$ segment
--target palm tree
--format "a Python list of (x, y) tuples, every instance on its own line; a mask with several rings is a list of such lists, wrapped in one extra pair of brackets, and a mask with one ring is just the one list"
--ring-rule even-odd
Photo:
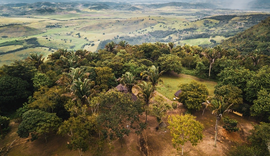
[(147, 110), (149, 106), (150, 100), (153, 96), (154, 92), (154, 87), (150, 84), (144, 81), (142, 81), (138, 86), (139, 90), (140, 88), (140, 93), (137, 95), (144, 100), (145, 104), (146, 107), (148, 107), (144, 110), (146, 110), (146, 118), (145, 122), (147, 122), (147, 116), (148, 112)]
[(33, 62), (36, 68), (37, 70), (42, 63), (43, 63), (45, 58), (44, 59), (42, 54), (40, 55), (39, 55), (35, 53), (31, 54), (30, 55), (27, 59), (28, 61)]
[(218, 121), (222, 119), (223, 114), (230, 111), (230, 107), (234, 104), (231, 104), (225, 103), (223, 98), (221, 97), (217, 98), (219, 99), (214, 99), (212, 100), (210, 105), (208, 106), (211, 106), (213, 110), (212, 113), (213, 114), (217, 115), (216, 116), (215, 132), (215, 145), (214, 145), (216, 148), (216, 144), (218, 132)]
[(129, 92), (132, 93), (132, 88), (135, 84), (136, 80), (135, 81), (135, 76), (131, 73), (129, 72), (125, 72), (127, 73), (123, 74), (121, 80), (120, 78), (120, 83), (126, 86), (127, 87)]
[(144, 78), (147, 78), (152, 84), (154, 88), (154, 90), (155, 90), (158, 83), (158, 82), (162, 81), (160, 79), (160, 77), (164, 71), (159, 72), (159, 67), (155, 67), (154, 65), (147, 70), (149, 71), (144, 71), (142, 74), (143, 79)]
[(74, 81), (70, 88), (70, 92), (73, 97), (73, 100), (79, 100), (83, 103), (81, 104), (86, 104), (86, 103), (88, 99), (88, 97), (91, 97), (95, 92), (93, 88), (94, 84), (94, 82), (89, 79), (85, 79), (82, 81), (79, 77), (76, 81), (75, 79)]
[(114, 49), (116, 45), (115, 42), (112, 41), (112, 42), (107, 43), (105, 46), (105, 48), (108, 50), (106, 51), (113, 52)]

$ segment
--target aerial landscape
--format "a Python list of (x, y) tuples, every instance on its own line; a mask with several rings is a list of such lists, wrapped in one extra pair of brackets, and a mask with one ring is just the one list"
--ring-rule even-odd
[(56, 0), (0, 0), (0, 156), (121, 156), (173, 156), (177, 155), (196, 156), (270, 156), (270, 0), (180, 0), (176, 1), (154, 0), (121, 1), (101, 0), (96, 1)]

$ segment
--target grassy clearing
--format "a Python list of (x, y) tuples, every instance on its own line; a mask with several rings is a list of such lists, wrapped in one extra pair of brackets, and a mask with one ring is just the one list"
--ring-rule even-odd
[(181, 44), (196, 45), (210, 44), (211, 43), (209, 38), (200, 38), (196, 39), (184, 40), (180, 41)]
[(206, 80), (200, 79), (194, 76), (183, 74), (177, 75), (167, 74), (166, 74), (161, 77), (161, 78), (163, 82), (158, 85), (157, 90), (159, 92), (165, 96), (170, 99), (173, 99), (174, 97), (174, 93), (178, 91), (180, 89), (179, 86), (181, 84), (189, 83), (194, 80), (198, 82), (199, 83), (206, 85), (207, 88), (211, 97), (212, 96), (214, 95), (214, 88), (217, 83), (212, 81), (208, 81)]

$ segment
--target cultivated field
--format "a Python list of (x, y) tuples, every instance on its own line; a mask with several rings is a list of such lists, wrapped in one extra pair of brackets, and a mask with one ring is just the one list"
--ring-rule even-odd
[[(27, 49), (28, 54), (32, 52), (36, 52), (37, 48), (43, 49), (39, 52), (48, 55), (60, 48), (71, 50), (85, 49), (91, 51), (95, 51), (104, 47), (107, 42), (125, 40), (131, 44), (140, 44), (146, 42), (172, 42), (176, 45), (182, 45), (186, 44), (195, 45), (213, 46), (221, 42), (225, 39), (254, 25), (266, 18), (269, 14), (254, 12), (250, 13), (237, 10), (231, 10), (192, 8), (184, 8), (180, 6), (164, 5), (133, 5), (133, 6), (115, 3), (112, 3), (111, 9), (105, 8), (102, 5), (95, 9), (78, 5), (71, 8), (65, 8), (59, 11), (51, 13), (46, 12), (38, 13), (30, 10), (40, 6), (32, 6), (24, 10), (26, 15), (17, 15), (15, 11), (19, 7), (7, 8), (0, 11), (0, 55), (1, 59), (0, 66), (4, 64), (8, 64), (13, 60), (19, 58), (25, 58), (20, 55)], [(26, 41), (34, 38), (37, 41), (33, 44)], [(54, 7), (59, 7), (65, 4), (60, 3)], [(14, 53), (13, 57), (9, 54)], [(9, 16), (6, 12), (10, 12)], [(17, 46), (11, 47), (13, 45)]]

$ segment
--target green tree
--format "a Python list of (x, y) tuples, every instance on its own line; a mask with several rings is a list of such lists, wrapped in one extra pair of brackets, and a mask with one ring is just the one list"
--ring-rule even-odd
[(165, 54), (163, 54), (160, 58), (159, 56), (158, 62), (162, 71), (166, 72), (173, 71), (179, 74), (180, 72), (181, 74), (182, 68), (181, 60), (177, 55), (169, 54), (163, 55)]
[(55, 86), (51, 88), (49, 88), (45, 86), (46, 87), (40, 87), (38, 91), (34, 92), (32, 100), (29, 104), (28, 107), (32, 109), (40, 109), (44, 111), (50, 112), (54, 112), (54, 110), (59, 102), (60, 100), (61, 102), (61, 96), (64, 92), (59, 86)]
[(42, 54), (40, 55), (37, 54), (37, 53), (33, 53), (28, 57), (27, 57), (26, 61), (28, 61), (32, 63), (33, 63), (37, 70), (38, 68), (39, 70), (39, 66), (44, 63), (44, 59)]
[(251, 142), (252, 146), (261, 151), (261, 156), (263, 156), (270, 155), (270, 123), (263, 123), (263, 122), (258, 125), (255, 125), (253, 130), (251, 130), (251, 135), (249, 137), (249, 141)]
[(158, 83), (159, 82), (161, 81), (160, 78), (163, 72), (164, 71), (159, 72), (159, 67), (155, 67), (153, 64), (153, 66), (148, 69), (148, 70), (143, 72), (142, 75), (143, 78), (147, 78), (152, 84), (152, 86), (154, 87), (154, 91), (155, 90)]
[(5, 137), (5, 136), (10, 130), (10, 125), (9, 127), (10, 122), (10, 118), (4, 116), (0, 116), (0, 139)]
[(132, 88), (135, 84), (136, 80), (135, 81), (135, 76), (131, 73), (129, 72), (125, 72), (127, 73), (123, 74), (121, 80), (120, 78), (120, 83), (126, 86), (127, 87), (129, 92), (132, 93)]
[(204, 55), (208, 60), (210, 64), (209, 67), (209, 75), (208, 75), (210, 78), (211, 74), (211, 70), (213, 65), (218, 58), (220, 58), (221, 54), (220, 50), (219, 49), (221, 48), (213, 48), (215, 49), (210, 49), (205, 52)]
[(238, 126), (237, 128), (238, 121), (233, 119), (231, 119), (228, 117), (224, 117), (223, 120), (224, 124), (223, 129), (224, 127), (227, 131), (231, 132), (235, 132), (239, 130)]
[(162, 119), (165, 115), (166, 116), (168, 110), (172, 109), (172, 105), (171, 107), (168, 103), (165, 102), (163, 98), (159, 96), (160, 97), (155, 98), (155, 100), (154, 105), (153, 103), (150, 107), (150, 110), (151, 114), (155, 116), (157, 119), (158, 123), (164, 122), (162, 120)]
[(218, 74), (219, 78), (219, 82), (217, 86), (216, 86), (217, 88), (222, 86), (232, 84), (230, 85), (235, 86), (242, 90), (243, 98), (246, 100), (248, 98), (246, 94), (246, 92), (247, 82), (253, 77), (254, 73), (254, 72), (251, 71), (242, 67), (238, 68), (226, 68)]
[(259, 91), (258, 95), (258, 99), (256, 100), (254, 100), (254, 104), (253, 104), (250, 109), (251, 113), (251, 116), (261, 116), (259, 117), (263, 118), (267, 119), (267, 117), (269, 122), (270, 120), (270, 93), (267, 92), (267, 90), (263, 89)]
[(133, 101), (131, 94), (124, 94), (120, 92), (113, 91), (109, 91), (101, 98), (100, 105), (100, 114), (98, 117), (99, 124), (103, 127), (103, 133), (105, 138), (108, 137), (111, 139), (117, 138), (121, 141), (124, 135), (129, 135), (131, 129), (135, 129), (136, 133), (140, 133), (140, 132), (144, 126), (144, 124), (140, 122), (139, 115), (141, 115), (142, 111), (142, 104), (140, 100)]
[(226, 105), (234, 105), (234, 106), (236, 105), (243, 104), (242, 91), (242, 90), (235, 86), (228, 84), (230, 85), (219, 86), (221, 87), (215, 87), (215, 92), (214, 90), (215, 96), (215, 98), (220, 99), (222, 98), (224, 103), (226, 103)]
[(20, 137), (25, 138), (26, 138), (31, 134), (33, 140), (37, 139), (40, 135), (44, 135), (44, 136), (47, 142), (47, 134), (49, 134), (51, 132), (57, 131), (58, 127), (60, 126), (61, 120), (61, 119), (56, 116), (57, 115), (53, 113), (49, 113), (39, 110), (30, 110), (26, 112), (25, 112), (22, 117), (22, 121), (19, 126), (17, 132)]
[(41, 88), (39, 87), (46, 86), (51, 87), (53, 83), (47, 75), (43, 73), (38, 73), (40, 72), (36, 73), (34, 77), (32, 78), (33, 82), (33, 86), (36, 88)]
[(168, 122), (169, 124), (168, 128), (170, 129), (170, 132), (173, 138), (172, 140), (173, 144), (174, 147), (179, 151), (181, 145), (182, 150), (182, 154), (183, 156), (184, 144), (189, 141), (193, 146), (197, 145), (197, 144), (203, 137), (203, 132), (204, 126), (199, 122), (195, 120), (195, 117), (189, 114), (185, 114), (187, 115), (183, 115), (169, 116)]
[(6, 76), (1, 76), (0, 79), (0, 103), (0, 107), (1, 113), (7, 113), (11, 111), (15, 111), (17, 108), (21, 107), (23, 103), (27, 101), (28, 96), (32, 95), (31, 94), (31, 92), (27, 89), (29, 88), (29, 84), (25, 81), (20, 78), (16, 77)]
[(114, 74), (112, 73), (112, 69), (108, 67), (96, 67), (95, 69), (97, 77), (96, 78), (96, 84), (100, 86), (101, 90), (102, 89), (108, 90), (110, 86), (110, 83), (109, 83), (113, 78), (114, 80)]
[(270, 92), (270, 70), (269, 66), (263, 66), (263, 67), (259, 69), (259, 71), (250, 78), (247, 82), (245, 90), (246, 94), (246, 98), (249, 102), (253, 102), (254, 100), (258, 98), (258, 92), (264, 88), (268, 92)]
[(218, 133), (218, 120), (219, 122), (222, 118), (223, 114), (229, 111), (230, 109), (234, 104), (232, 103), (233, 104), (226, 102), (224, 102), (223, 97), (218, 96), (211, 100), (211, 104), (210, 106), (212, 109), (213, 110), (212, 113), (213, 114), (216, 116), (215, 133), (215, 141), (214, 145), (216, 148), (216, 144)]
[(82, 152), (84, 152), (88, 150), (90, 141), (91, 141), (96, 133), (97, 130), (96, 117), (95, 115), (90, 116), (80, 114), (82, 115), (80, 115), (76, 117), (73, 116), (71, 117), (67, 120), (62, 123), (62, 124), (59, 128), (58, 133), (62, 135), (68, 135), (70, 139), (68, 143), (67, 144), (68, 149), (73, 150), (78, 150), (80, 156), (82, 156)]
[(209, 93), (205, 85), (197, 83), (196, 81), (192, 81), (191, 83), (187, 84), (182, 84), (179, 86), (182, 92), (180, 93), (179, 98), (179, 102), (183, 103), (188, 109), (193, 110), (200, 110), (202, 106), (202, 104), (207, 98), (209, 94)]
[(150, 100), (153, 96), (154, 92), (154, 88), (151, 84), (144, 81), (142, 81), (139, 85), (138, 83), (138, 87), (140, 91), (139, 92), (138, 96), (142, 99), (143, 99), (145, 108), (146, 118), (145, 123), (147, 123), (148, 108), (150, 103)]

